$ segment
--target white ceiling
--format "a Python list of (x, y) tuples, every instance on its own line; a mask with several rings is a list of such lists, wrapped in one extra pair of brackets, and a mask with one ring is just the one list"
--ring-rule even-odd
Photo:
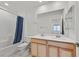
[[(40, 1), (0, 1), (0, 5), (7, 9), (8, 9), (18, 12), (26, 12), (28, 10), (41, 6), (41, 5), (49, 3), (48, 1), (38, 2)], [(6, 6), (4, 4), (5, 2), (9, 4), (10, 5)]]

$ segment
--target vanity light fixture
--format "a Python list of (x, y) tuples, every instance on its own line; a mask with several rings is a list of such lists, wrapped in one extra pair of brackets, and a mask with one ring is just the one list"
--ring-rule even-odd
[(40, 0), (39, 0), (39, 2), (43, 2)]
[(8, 3), (3, 3), (7, 6), (8, 6)]

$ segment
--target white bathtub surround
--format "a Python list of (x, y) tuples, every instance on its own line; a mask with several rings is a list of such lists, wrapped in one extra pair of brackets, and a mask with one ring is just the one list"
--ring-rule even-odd
[(28, 50), (24, 50), (22, 54), (19, 49), (18, 51), (17, 51), (8, 57), (27, 57), (31, 54), (29, 54), (29, 48)]
[(25, 42), (20, 44), (16, 47), (18, 48), (16, 50), (12, 55), (11, 53), (10, 57), (26, 57), (30, 56), (30, 48), (29, 43)]
[(27, 57), (31, 56), (30, 51), (30, 45), (31, 39), (29, 37), (25, 37), (23, 43), (22, 43), (18, 45), (17, 44), (17, 48), (16, 52), (15, 52), (11, 55), (9, 56), (12, 57)]
[(17, 51), (17, 46), (21, 43), (16, 43), (18, 44), (10, 45), (8, 46), (0, 49), (0, 56), (3, 57), (7, 57), (11, 55)]
[(8, 35), (6, 36), (0, 37), (0, 48), (4, 48), (13, 44), (14, 37), (13, 39), (12, 35)]
[(23, 43), (18, 46), (18, 50), (19, 50), (21, 55), (22, 54), (25, 52), (27, 52), (26, 56), (27, 55), (29, 54), (29, 47), (30, 49), (29, 43)]

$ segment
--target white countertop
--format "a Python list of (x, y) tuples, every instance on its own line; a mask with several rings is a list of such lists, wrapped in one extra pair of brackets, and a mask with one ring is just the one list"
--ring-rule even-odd
[(63, 36), (62, 36), (59, 38), (55, 36), (46, 36), (37, 35), (33, 36), (30, 36), (30, 38), (37, 38), (45, 40), (50, 40), (63, 42), (74, 43), (75, 45), (76, 41), (69, 38), (67, 38)]

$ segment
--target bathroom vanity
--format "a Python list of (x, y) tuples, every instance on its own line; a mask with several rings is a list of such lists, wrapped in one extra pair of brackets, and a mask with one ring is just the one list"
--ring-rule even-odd
[(72, 40), (68, 38), (62, 37), (58, 38), (54, 36), (42, 36), (36, 35), (38, 36), (32, 36), (31, 39), (31, 55), (37, 57), (75, 57), (76, 55), (76, 48), (75, 41)]

